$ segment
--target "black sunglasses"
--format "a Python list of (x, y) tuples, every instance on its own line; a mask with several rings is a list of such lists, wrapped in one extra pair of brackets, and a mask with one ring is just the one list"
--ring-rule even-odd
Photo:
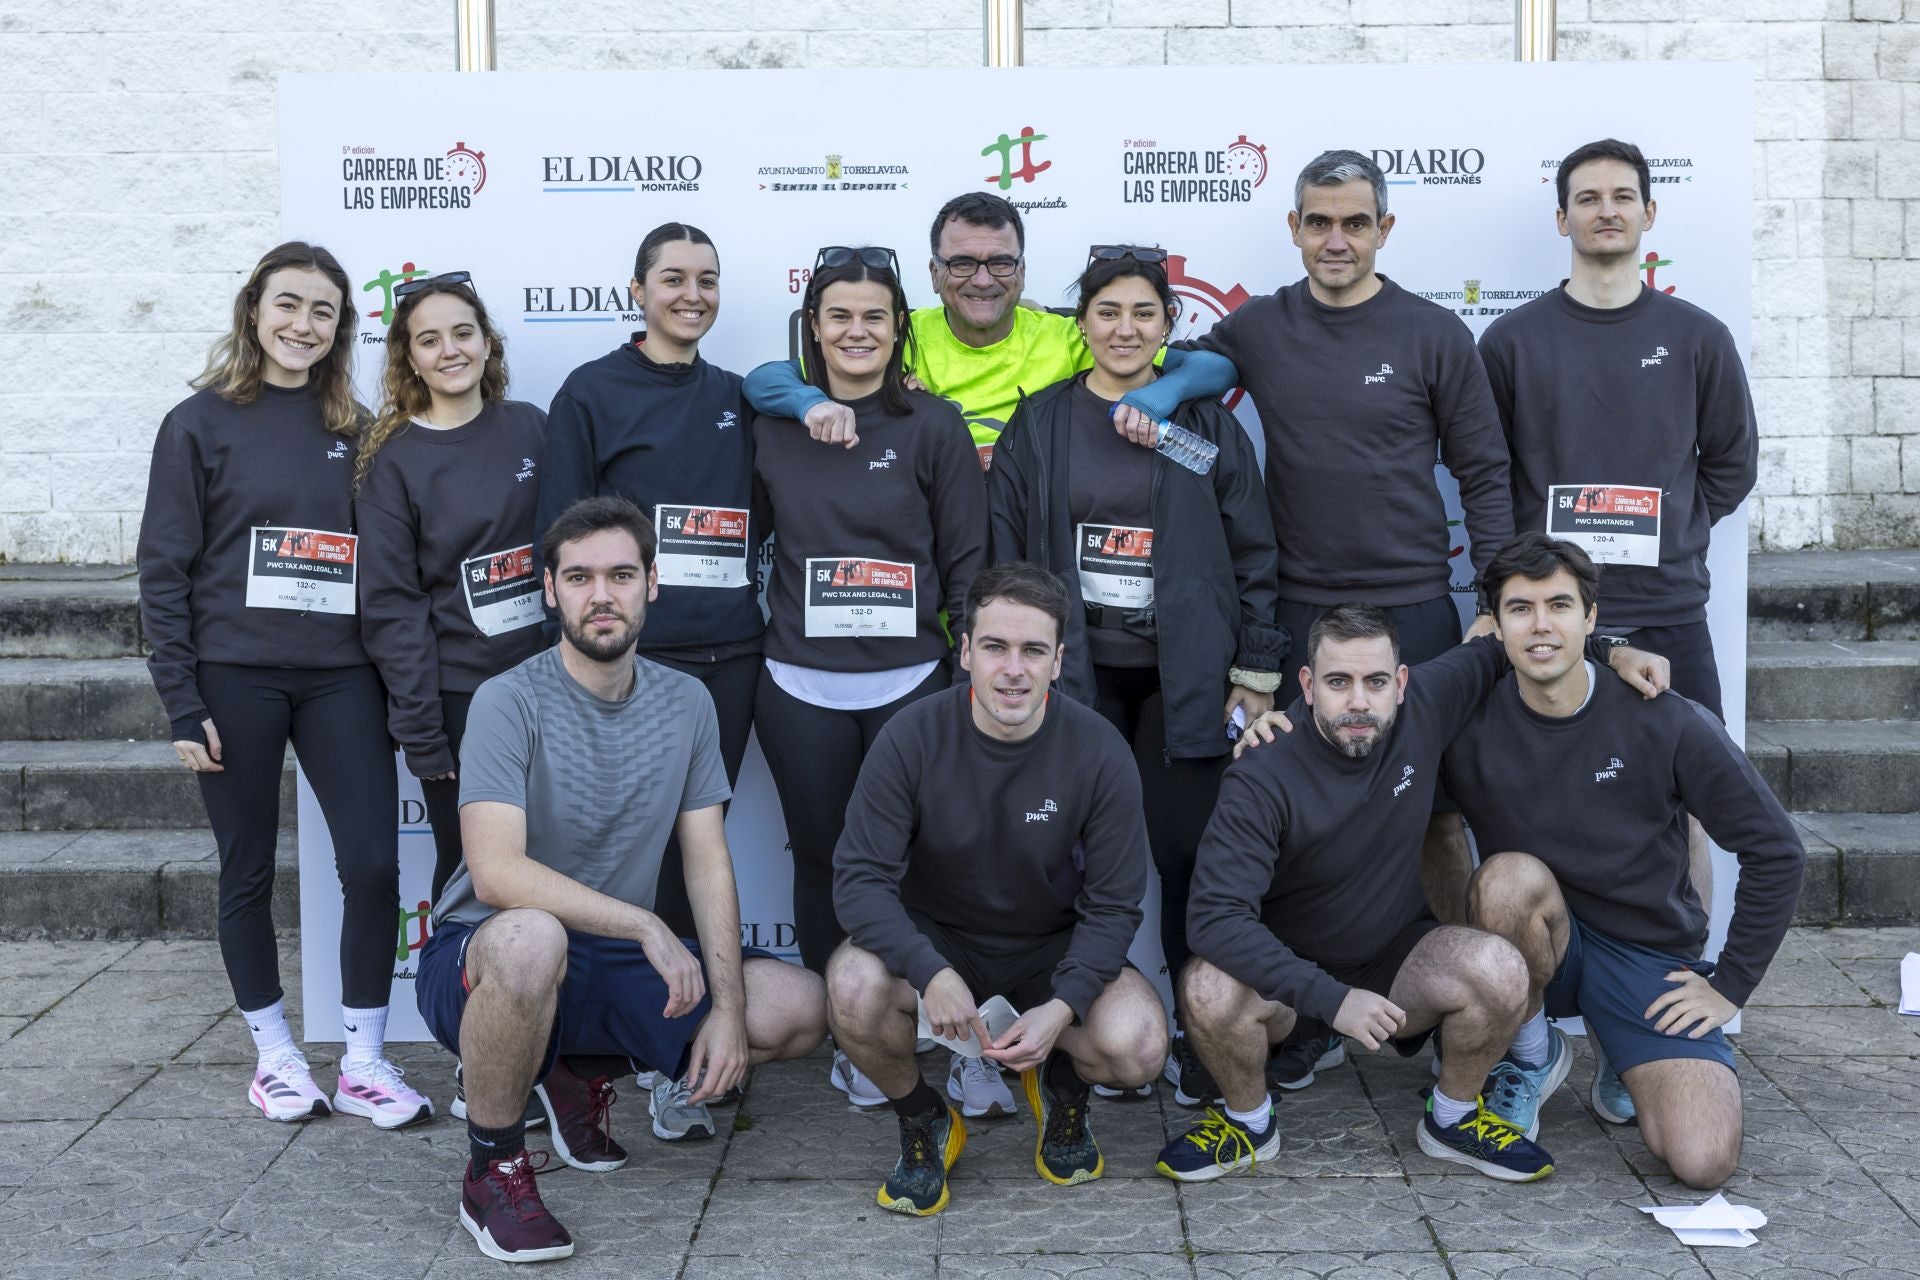
[(815, 271), (844, 266), (857, 260), (869, 268), (890, 270), (898, 279), (899, 273), (897, 256), (891, 248), (876, 246), (851, 247), (847, 246), (827, 246), (818, 250), (814, 266)]
[(404, 298), (411, 294), (436, 285), (448, 286), (470, 284), (472, 278), (470, 272), (461, 271), (443, 273), (428, 277), (418, 277), (393, 286), (393, 296), (397, 299)]
[(1129, 257), (1146, 264), (1160, 264), (1165, 262), (1169, 256), (1167, 251), (1159, 248), (1128, 245), (1108, 245), (1091, 245), (1088, 252), (1089, 263), (1099, 260), (1115, 261)]

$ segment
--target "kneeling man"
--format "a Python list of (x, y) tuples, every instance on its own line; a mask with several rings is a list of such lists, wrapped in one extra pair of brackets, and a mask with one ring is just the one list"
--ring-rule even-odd
[[(1068, 1186), (1100, 1177), (1105, 1164), (1087, 1122), (1092, 1083), (1135, 1089), (1157, 1075), (1168, 1050), (1166, 1014), (1157, 992), (1125, 959), (1140, 922), (1150, 860), (1137, 770), (1127, 743), (1101, 715), (1048, 691), (1058, 674), (1068, 601), (1060, 580), (1034, 565), (1013, 562), (982, 572), (969, 589), (960, 657), (971, 683), (915, 703), (888, 723), (865, 760), (835, 855), (835, 905), (848, 938), (827, 966), (829, 1014), (836, 1043), (888, 1097), (899, 1117), (901, 1157), (876, 1196), (881, 1207), (913, 1216), (937, 1213), (948, 1201), (947, 1173), (967, 1142), (964, 1120), (922, 1079), (914, 1059), (919, 1003), (936, 1035), (956, 1039), (976, 1035), (988, 1058), (1019, 1073), (1037, 1126), (1035, 1167), (1046, 1181)], [(996, 994), (1022, 1013), (996, 1040), (985, 1028), (977, 1006)]]
[[(1459, 802), (1486, 857), (1469, 884), (1469, 919), (1517, 944), (1529, 968), (1528, 1017), (1496, 1075), (1494, 1107), (1522, 1126), (1564, 1076), (1568, 1047), (1545, 1018), (1582, 1015), (1597, 1058), (1592, 1100), (1596, 1113), (1617, 1124), (1638, 1118), (1647, 1145), (1684, 1183), (1704, 1189), (1722, 1184), (1737, 1165), (1742, 1137), (1741, 1097), (1732, 1052), (1719, 1028), (1734, 1016), (1762, 978), (1790, 923), (1802, 881), (1805, 848), (1787, 814), (1710, 709), (1674, 692), (1647, 702), (1594, 675), (1579, 654), (1595, 626), (1599, 571), (1580, 547), (1531, 531), (1502, 548), (1483, 574), (1483, 586), (1513, 670), (1445, 754), (1445, 784)], [(1689, 874), (1688, 814), (1741, 864), (1734, 911), (1718, 960), (1703, 961), (1709, 917)]]
[[(1437, 1026), (1446, 1054), (1416, 1137), (1423, 1152), (1502, 1180), (1531, 1181), (1552, 1173), (1551, 1156), (1485, 1104), (1480, 1087), (1523, 1017), (1527, 977), (1521, 954), (1508, 942), (1479, 929), (1439, 925), (1429, 910), (1421, 882), (1422, 849), (1442, 753), (1508, 668), (1500, 646), (1491, 637), (1472, 640), (1409, 671), (1400, 661), (1398, 636), (1385, 612), (1368, 604), (1329, 608), (1310, 628), (1293, 719), (1312, 723), (1230, 766), (1196, 863), (1188, 921), (1195, 958), (1182, 977), (1191, 1035), (1224, 1094), (1225, 1106), (1161, 1152), (1159, 1173), (1180, 1180), (1202, 1182), (1275, 1156), (1280, 1133), (1262, 1069), (1267, 1055), (1304, 1014), (1375, 1050), (1390, 1041), (1403, 1056), (1415, 1054)], [(1649, 688), (1664, 679), (1663, 665), (1626, 652), (1616, 659), (1624, 678)]]
[[(737, 896), (721, 808), (729, 796), (712, 702), (697, 681), (636, 656), (637, 639), (656, 587), (654, 530), (638, 509), (621, 498), (582, 500), (560, 515), (541, 541), (547, 604), (558, 609), (564, 632), (559, 644), (482, 685), (475, 696), (459, 764), (465, 861), (436, 906), (416, 985), (421, 1013), (437, 1039), (462, 1059), (471, 1151), (459, 1217), (487, 1256), (516, 1263), (569, 1256), (573, 1240), (542, 1204), (524, 1144), (523, 1107), (534, 1082), (551, 1118), (554, 1149), (569, 1166), (596, 1172), (619, 1168), (627, 1156), (605, 1129), (613, 1091), (588, 1058), (631, 1058), (659, 1074), (652, 1100), (655, 1133), (668, 1138), (713, 1131), (705, 1105), (740, 1083), (749, 1065), (807, 1054), (824, 1039), (824, 991), (817, 977), (758, 952), (742, 955)], [(651, 910), (668, 835), (678, 835), (699, 941), (681, 940)]]

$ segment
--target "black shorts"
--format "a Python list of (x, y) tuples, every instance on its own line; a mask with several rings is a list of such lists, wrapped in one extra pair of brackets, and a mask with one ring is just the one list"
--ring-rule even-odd
[[(1392, 985), (1415, 947), (1430, 933), (1440, 927), (1440, 922), (1429, 916), (1415, 920), (1401, 929), (1373, 959), (1361, 964), (1349, 966), (1322, 966), (1330, 975), (1348, 987), (1366, 990), (1384, 996), (1390, 996)], [(1430, 1027), (1425, 1030), (1390, 1042), (1402, 1056), (1410, 1057), (1417, 1053), (1432, 1035), (1435, 1028)]]
[(998, 994), (1022, 1013), (1053, 998), (1053, 975), (1072, 942), (1072, 929), (1038, 939), (977, 934), (941, 925), (914, 911), (907, 911), (914, 924), (968, 986), (976, 1005)]
[(1670, 685), (1673, 691), (1703, 705), (1724, 723), (1720, 681), (1709, 625), (1702, 621), (1674, 626), (1647, 626), (1627, 628), (1597, 627), (1599, 633), (1621, 637), (1634, 647), (1666, 657), (1670, 664)]

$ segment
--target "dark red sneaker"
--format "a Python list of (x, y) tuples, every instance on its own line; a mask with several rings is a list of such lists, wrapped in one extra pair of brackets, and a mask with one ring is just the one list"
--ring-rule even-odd
[(629, 1157), (625, 1149), (612, 1139), (610, 1132), (610, 1109), (618, 1097), (606, 1075), (585, 1079), (572, 1072), (563, 1059), (557, 1059), (544, 1081), (534, 1087), (548, 1117), (554, 1151), (567, 1165), (587, 1172), (604, 1172), (620, 1168)]
[(570, 1257), (574, 1246), (569, 1234), (546, 1209), (534, 1181), (537, 1168), (523, 1150), (510, 1157), (489, 1162), (476, 1180), (470, 1162), (464, 1182), (459, 1219), (485, 1255), (504, 1262), (523, 1263)]

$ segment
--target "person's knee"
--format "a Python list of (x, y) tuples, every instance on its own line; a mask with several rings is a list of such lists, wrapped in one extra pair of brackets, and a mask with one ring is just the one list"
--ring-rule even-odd
[(783, 1060), (802, 1057), (820, 1045), (828, 1034), (826, 982), (811, 972), (777, 960), (755, 959), (746, 962), (745, 982), (750, 1014), (766, 1010), (770, 1018), (750, 1017), (749, 1025), (767, 1025), (770, 1043), (764, 1046), (770, 1059)]
[(1737, 1169), (1740, 1145), (1737, 1136), (1730, 1141), (1691, 1136), (1674, 1144), (1671, 1150), (1656, 1153), (1665, 1160), (1675, 1178), (1693, 1188), (1700, 1190), (1712, 1190), (1724, 1184)]
[(1470, 924), (1495, 930), (1516, 924), (1541, 910), (1550, 900), (1557, 886), (1551, 871), (1541, 860), (1525, 852), (1509, 851), (1494, 854), (1484, 860), (1468, 884), (1468, 910)]
[(1168, 1039), (1165, 1011), (1158, 998), (1151, 991), (1144, 991), (1118, 1008), (1102, 1011), (1103, 1016), (1090, 1029), (1094, 1051), (1101, 1059), (1108, 1077), (1099, 1083), (1135, 1088), (1156, 1078), (1164, 1066), (1167, 1057)]
[(833, 954), (828, 962), (825, 980), (825, 1009), (835, 1025), (856, 1025), (878, 1013), (893, 997), (895, 979), (878, 956), (845, 941)]
[(1492, 934), (1476, 932), (1462, 953), (1463, 973), (1473, 1000), (1489, 1012), (1505, 1017), (1516, 1017), (1524, 1011), (1529, 991), (1529, 972), (1525, 959), (1510, 941)]
[(543, 999), (558, 987), (565, 975), (568, 946), (567, 930), (552, 914), (533, 908), (514, 908), (492, 916), (468, 944), (467, 969), (475, 989), (485, 986), (517, 1000)]
[(1195, 956), (1181, 976), (1181, 994), (1186, 1026), (1207, 1031), (1227, 1028), (1244, 1018), (1248, 1008), (1250, 989), (1204, 959)]

